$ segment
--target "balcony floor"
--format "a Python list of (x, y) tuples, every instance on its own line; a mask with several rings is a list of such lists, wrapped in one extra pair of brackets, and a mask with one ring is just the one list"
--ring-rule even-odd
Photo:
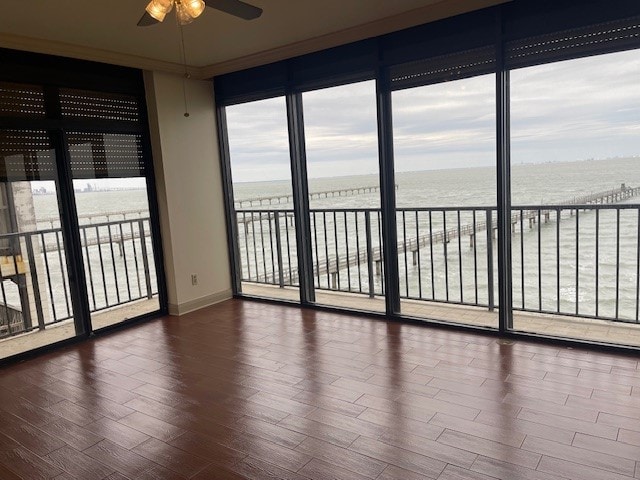
[[(0, 340), (0, 359), (18, 354), (67, 339), (75, 337), (75, 327), (72, 319), (48, 326), (42, 331), (38, 330), (6, 338)], [(133, 302), (92, 314), (91, 318), (94, 331), (99, 329), (119, 323), (126, 319), (133, 318), (159, 309), (159, 303), (157, 297)]]
[[(640, 325), (625, 323), (555, 315), (548, 315), (514, 311), (514, 330), (556, 337), (565, 337), (589, 341), (634, 346), (640, 346)], [(401, 300), (401, 308), (404, 315), (420, 318), (433, 319), (454, 323), (497, 328), (497, 310), (492, 312), (482, 308), (413, 300)], [(318, 304), (358, 310), (381, 312), (385, 311), (384, 297), (370, 298), (364, 295), (327, 291), (316, 291), (316, 300)], [(242, 288), (244, 293), (255, 296), (291, 300), (299, 300), (297, 288), (279, 288), (275, 286), (249, 283), (243, 283)]]
[(183, 316), (156, 319), (0, 369), (0, 479), (183, 479), (396, 480), (439, 479), (634, 480), (640, 469), (640, 372), (637, 357), (521, 341), (505, 342), (487, 335), (372, 320), (356, 314), (340, 314), (239, 300), (230, 300)]

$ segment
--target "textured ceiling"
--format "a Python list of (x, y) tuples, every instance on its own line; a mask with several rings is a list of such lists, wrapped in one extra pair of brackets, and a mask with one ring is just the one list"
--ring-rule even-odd
[[(188, 64), (194, 67), (206, 67), (289, 46), (374, 23), (377, 30), (384, 30), (384, 19), (389, 19), (394, 28), (398, 27), (398, 19), (391, 21), (394, 17), (405, 15), (399, 22), (412, 23), (412, 12), (424, 14), (426, 10), (450, 4), (453, 8), (469, 10), (500, 1), (480, 0), (249, 0), (265, 10), (261, 18), (249, 22), (209, 8), (196, 21), (184, 28)], [(29, 0), (28, 4), (18, 1), (4, 1), (0, 18), (0, 46), (64, 54), (83, 58), (92, 57), (91, 52), (96, 51), (95, 58), (104, 61), (112, 57), (112, 63), (131, 64), (137, 58), (145, 68), (143, 60), (153, 62), (181, 63), (178, 29), (172, 13), (162, 24), (149, 27), (137, 27), (136, 23), (144, 11), (147, 0)], [(129, 56), (128, 62), (117, 60)]]

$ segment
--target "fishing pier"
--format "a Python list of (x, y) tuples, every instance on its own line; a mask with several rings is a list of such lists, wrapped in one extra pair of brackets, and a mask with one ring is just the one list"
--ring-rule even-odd
[[(336, 197), (360, 195), (365, 194), (379, 192), (380, 188), (377, 184), (373, 186), (355, 187), (350, 187), (325, 191), (313, 192), (309, 192), (309, 199), (316, 199)], [(238, 208), (267, 205), (289, 203), (293, 201), (293, 194), (285, 194), (262, 197), (258, 197), (241, 199), (235, 201), (235, 208)], [(399, 188), (396, 184), (396, 190)]]
[[(374, 240), (380, 236), (373, 231), (380, 226), (380, 209), (347, 210), (343, 209), (312, 209), (312, 235), (315, 239), (314, 275), (318, 280), (325, 275), (331, 289), (340, 289), (340, 270), (364, 267), (368, 274), (369, 285), (373, 284), (373, 276), (381, 276), (383, 252), (380, 241), (374, 246)], [(403, 230), (403, 239), (397, 243), (398, 256), (411, 254), (412, 265), (419, 263), (420, 249), (439, 244), (447, 245), (453, 240), (468, 237), (469, 248), (475, 248), (476, 239), (480, 233), (485, 232), (487, 246), (495, 243), (497, 224), (495, 208), (487, 207), (443, 207), (439, 208), (397, 208), (398, 231)], [(297, 262), (292, 262), (290, 256), (291, 246), (287, 243), (283, 251), (283, 235), (280, 230), (289, 226), (294, 214), (289, 211), (268, 211), (237, 211), (239, 224), (244, 226), (245, 251), (248, 259), (250, 255), (249, 239), (253, 233), (254, 250), (259, 248), (259, 241), (263, 242), (263, 272), (252, 276), (248, 281), (278, 285), (282, 286), (296, 284), (299, 277)], [(639, 196), (640, 187), (627, 187), (623, 183), (620, 188), (571, 198), (564, 201), (543, 206), (513, 207), (514, 212), (511, 216), (511, 232), (523, 231), (525, 223), (530, 230), (538, 223), (548, 223), (553, 219), (559, 218), (561, 210), (571, 217), (578, 211), (590, 210), (589, 206), (613, 204)], [(327, 219), (344, 217), (344, 235), (347, 235), (347, 213), (353, 213), (355, 218), (364, 220), (365, 240), (358, 239), (356, 248), (350, 247), (347, 239), (344, 249), (338, 249), (338, 234), (334, 227), (327, 238)], [(418, 214), (429, 217), (429, 233), (422, 233), (414, 226), (415, 235), (407, 234), (407, 217), (418, 218)], [(460, 212), (473, 212), (473, 222), (460, 224)], [(433, 230), (432, 215), (441, 214), (443, 220), (441, 229)], [(449, 215), (457, 218), (455, 226), (446, 227)], [(268, 251), (272, 252), (272, 269), (268, 268)], [(324, 236), (324, 245), (318, 250), (318, 238)], [(265, 235), (272, 246), (265, 248), (264, 241)], [(329, 242), (336, 247), (334, 252), (329, 252)], [(256, 254), (255, 265), (259, 263)], [(322, 221), (317, 220), (317, 216), (322, 217)], [(487, 249), (490, 257), (492, 249)], [(275, 239), (270, 233), (275, 232)]]

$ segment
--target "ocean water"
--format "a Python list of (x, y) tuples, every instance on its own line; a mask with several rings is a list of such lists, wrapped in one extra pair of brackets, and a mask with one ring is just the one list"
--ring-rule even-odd
[[(511, 167), (512, 206), (555, 203), (591, 193), (618, 188), (624, 183), (628, 186), (640, 185), (640, 157), (614, 159), (515, 165)], [(491, 167), (435, 170), (396, 173), (396, 205), (401, 207), (492, 206), (496, 204), (496, 169)], [(234, 197), (236, 201), (249, 198), (291, 194), (290, 179), (277, 181), (234, 183)], [(361, 186), (378, 186), (379, 182), (377, 173), (368, 175), (316, 178), (308, 180), (310, 193)], [(377, 208), (380, 203), (379, 193), (361, 195), (312, 199), (310, 203), (311, 208)], [(292, 203), (278, 203), (276, 208), (292, 208)], [(247, 208), (259, 208), (255, 205)], [(267, 210), (269, 205), (262, 205)]]
[[(145, 264), (149, 270), (150, 283), (154, 294), (158, 291), (153, 253), (154, 245), (148, 233), (150, 229), (149, 220), (122, 224), (122, 234), (127, 237), (121, 251), (117, 243), (104, 242), (99, 245), (88, 245), (82, 251), (91, 310), (98, 310), (133, 299), (146, 297)], [(72, 317), (73, 313), (70, 298), (68, 277), (65, 262), (66, 249), (60, 229), (60, 218), (56, 196), (51, 182), (32, 182), (31, 187), (35, 190), (45, 185), (50, 194), (32, 195), (37, 230), (45, 233), (28, 237), (32, 243), (34, 250), (40, 257), (36, 264), (45, 319), (45, 323)], [(125, 190), (107, 190), (76, 193), (76, 203), (81, 227), (118, 221), (148, 217), (147, 189), (129, 189)], [(4, 286), (3, 294), (7, 303), (19, 307), (20, 301), (17, 286), (8, 280)], [(106, 239), (110, 233), (107, 226), (81, 228), (81, 238), (91, 240), (98, 235)], [(111, 227), (111, 234), (115, 237), (120, 236), (120, 225)], [(147, 253), (146, 262), (143, 256), (142, 243), (144, 240)], [(21, 250), (25, 253), (27, 237), (23, 237)], [(60, 253), (51, 249), (59, 244), (61, 248)], [(140, 222), (144, 231), (143, 240), (140, 234)]]
[[(611, 210), (579, 212), (578, 220), (567, 211), (562, 213), (559, 228), (555, 212), (550, 213), (549, 223), (516, 225), (512, 240), (513, 294), (515, 308), (574, 313), (636, 320), (638, 288), (638, 207), (626, 210)], [(460, 223), (463, 227), (486, 218), (486, 209), (495, 206), (496, 187), (494, 167), (396, 173), (397, 233), (399, 243), (443, 231), (445, 221), (448, 230), (458, 227), (457, 213), (436, 210), (448, 207), (478, 208), (460, 212)], [(472, 244), (468, 235), (451, 239), (449, 243), (422, 244), (415, 257), (410, 248), (398, 257), (400, 290), (403, 297), (487, 305), (489, 301), (488, 239), (485, 231), (478, 231)], [(344, 253), (364, 252), (366, 243), (365, 214), (354, 209), (380, 208), (379, 192), (311, 199), (312, 219), (312, 242), (314, 265), (323, 272), (315, 275), (315, 287), (367, 293), (370, 287), (366, 260), (345, 268)], [(512, 207), (556, 204), (592, 193), (619, 188), (623, 184), (629, 187), (640, 186), (640, 157), (512, 166)], [(239, 229), (239, 244), (244, 280), (277, 280), (277, 243), (274, 220), (268, 221), (265, 213), (263, 221), (248, 222)], [(124, 212), (144, 212), (147, 208), (146, 190), (81, 192), (75, 197), (82, 225), (121, 220)], [(244, 210), (281, 210), (280, 232), (285, 282), (295, 284), (296, 261), (295, 228), (290, 217), (283, 221), (292, 203), (274, 203), (270, 205), (243, 206)], [(235, 200), (291, 194), (290, 181), (234, 183)], [(309, 179), (310, 192), (379, 185), (376, 174)], [(39, 229), (58, 227), (55, 195), (35, 195), (34, 204)], [(379, 213), (371, 214), (370, 240), (374, 251), (381, 243)], [(114, 279), (107, 275), (107, 295), (99, 281), (96, 287), (96, 305), (103, 305), (115, 289)], [(497, 243), (491, 238), (494, 303), (498, 304), (497, 287)], [(343, 261), (335, 278), (319, 268), (337, 257)], [(374, 273), (372, 288), (376, 294), (384, 294), (382, 276)], [(64, 311), (62, 281), (57, 281), (53, 295)], [(90, 246), (89, 253), (94, 269), (99, 268), (99, 249)], [(124, 259), (115, 255), (116, 269), (124, 271)], [(112, 260), (108, 246), (103, 246), (104, 259)], [(630, 205), (640, 204), (640, 197), (625, 201)], [(126, 218), (137, 218), (145, 213), (130, 213)], [(414, 211), (422, 208), (435, 209), (432, 213)], [(134, 254), (130, 245), (125, 252), (131, 259)], [(330, 209), (344, 209), (334, 216)], [(149, 238), (147, 244), (150, 253), (152, 246)], [(122, 282), (118, 287), (125, 296)]]
[[(148, 216), (148, 202), (146, 189), (141, 189), (76, 192), (76, 203), (79, 217), (82, 224), (96, 223), (106, 221), (106, 213), (113, 214), (110, 218), (119, 220), (123, 218), (122, 212), (141, 212), (141, 216)], [(56, 196), (52, 193), (45, 195), (33, 195), (34, 208), (37, 222), (39, 228), (51, 228), (52, 220), (55, 227), (59, 227), (59, 216)], [(40, 182), (32, 182), (32, 189), (38, 188)], [(136, 214), (131, 213), (126, 218), (136, 218)], [(51, 185), (47, 185), (51, 191)]]
[[(625, 210), (579, 211), (577, 218), (568, 210), (562, 212), (559, 227), (556, 212), (551, 212), (548, 223), (515, 225), (512, 240), (513, 293), (515, 308), (636, 320), (637, 301), (639, 212), (635, 206)], [(496, 173), (494, 167), (396, 173), (397, 235), (400, 243), (436, 232), (457, 227), (457, 213), (437, 211), (441, 207), (476, 207), (476, 223), (487, 217), (483, 207), (496, 206)], [(399, 256), (400, 293), (404, 297), (487, 305), (489, 292), (487, 234), (479, 231), (472, 244), (468, 235), (452, 239), (446, 244), (422, 245), (415, 259), (410, 251)], [(640, 186), (640, 157), (516, 165), (511, 166), (512, 207), (560, 204), (588, 194), (621, 188)], [(368, 292), (367, 263), (340, 269), (336, 279), (318, 267), (337, 257), (343, 259), (348, 246), (350, 253), (364, 249), (364, 216), (348, 209), (380, 208), (379, 192), (311, 199), (314, 264), (322, 273), (315, 276), (316, 288)], [(239, 241), (244, 280), (277, 279), (277, 255), (275, 225), (265, 214), (262, 222), (248, 222), (246, 228), (239, 228)], [(290, 181), (235, 183), (234, 200), (291, 194)], [(378, 185), (378, 176), (373, 175), (309, 179), (310, 192)], [(295, 226), (280, 220), (285, 281), (289, 280), (289, 263), (296, 277)], [(242, 207), (246, 210), (290, 210), (292, 203), (275, 203)], [(377, 212), (372, 212), (371, 239), (374, 249), (379, 246), (381, 237)], [(492, 238), (495, 304), (500, 302), (497, 296), (497, 244)], [(473, 224), (473, 210), (460, 212), (460, 226)], [(374, 275), (374, 291), (383, 294), (382, 276)], [(623, 203), (640, 206), (640, 198), (631, 198)], [(347, 209), (336, 215), (323, 209)], [(421, 208), (437, 209), (431, 213), (414, 211)]]

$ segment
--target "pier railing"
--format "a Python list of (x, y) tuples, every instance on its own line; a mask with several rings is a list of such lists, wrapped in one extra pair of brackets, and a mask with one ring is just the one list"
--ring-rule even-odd
[[(46, 327), (73, 318), (70, 289), (67, 274), (63, 237), (60, 227), (29, 232), (0, 235), (0, 242), (6, 255), (0, 256), (0, 337), (12, 335)], [(80, 226), (80, 234), (90, 308), (92, 313), (101, 311), (158, 295), (150, 233), (150, 221), (147, 216), (133, 219), (114, 221)]]
[[(638, 195), (638, 189), (624, 188), (575, 199), (563, 204), (513, 206), (511, 218), (512, 278), (513, 308), (522, 311), (632, 322), (639, 322), (640, 288), (640, 204), (612, 204)], [(491, 310), (499, 306), (497, 270), (497, 212), (493, 207), (397, 208), (397, 245), (400, 294), (402, 299), (478, 306)], [(376, 296), (384, 295), (381, 219), (380, 209), (311, 209), (310, 214), (314, 284), (316, 289)], [(298, 286), (299, 276), (295, 246), (295, 226), (292, 210), (237, 210), (242, 281), (282, 286)]]
[[(377, 184), (372, 186), (346, 187), (337, 189), (309, 192), (309, 200), (316, 199), (359, 195), (379, 192), (380, 188)], [(283, 194), (258, 197), (240, 198), (236, 199), (234, 203), (236, 208), (249, 207), (293, 202), (293, 193), (281, 193)], [(396, 191), (399, 185), (395, 185)]]

